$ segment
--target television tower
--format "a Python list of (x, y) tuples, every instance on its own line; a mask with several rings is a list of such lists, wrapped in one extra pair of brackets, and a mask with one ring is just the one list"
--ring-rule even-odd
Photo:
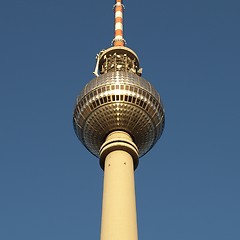
[(126, 43), (123, 37), (123, 11), (124, 7), (121, 0), (117, 0), (114, 6), (115, 16), (115, 36), (113, 40), (113, 46), (100, 52), (97, 56), (96, 67), (94, 73), (96, 77), (89, 82), (84, 88), (77, 99), (73, 119), (74, 129), (77, 136), (82, 143), (89, 151), (100, 159), (100, 165), (104, 171), (103, 197), (102, 204), (101, 240), (138, 240), (136, 209), (134, 177), (134, 170), (138, 167), (139, 158), (148, 152), (154, 145), (160, 137), (163, 131), (164, 125), (164, 110), (160, 96), (151, 84), (140, 76), (143, 74), (139, 64), (139, 59), (134, 51), (126, 47)]

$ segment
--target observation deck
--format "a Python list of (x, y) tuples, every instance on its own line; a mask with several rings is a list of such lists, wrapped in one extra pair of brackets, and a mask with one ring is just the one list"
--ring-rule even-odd
[(77, 99), (73, 119), (75, 132), (78, 138), (91, 153), (98, 157), (100, 148), (109, 133), (120, 130), (130, 134), (138, 148), (140, 157), (150, 150), (160, 137), (163, 131), (165, 119), (164, 108), (160, 96), (153, 86), (148, 81), (141, 77), (141, 71), (138, 58), (134, 51), (125, 47), (113, 47), (101, 52), (98, 56), (98, 68), (100, 75), (89, 82), (84, 88)]

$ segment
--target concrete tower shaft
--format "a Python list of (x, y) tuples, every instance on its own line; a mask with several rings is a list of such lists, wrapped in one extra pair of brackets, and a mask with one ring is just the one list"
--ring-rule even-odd
[(100, 149), (100, 157), (105, 160), (104, 175), (103, 197), (102, 204), (102, 213), (101, 236), (101, 240), (106, 240), (110, 239), (115, 240), (121, 239), (128, 240), (138, 240), (136, 207), (134, 177), (134, 166), (133, 162), (138, 159), (138, 150), (130, 135), (122, 131), (115, 131), (108, 135), (105, 142)]

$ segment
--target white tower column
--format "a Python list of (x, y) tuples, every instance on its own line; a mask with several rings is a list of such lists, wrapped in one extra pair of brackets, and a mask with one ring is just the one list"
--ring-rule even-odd
[(122, 131), (116, 131), (109, 134), (100, 150), (100, 159), (102, 166), (104, 163), (104, 184), (103, 189), (102, 212), (101, 235), (101, 240), (138, 240), (136, 208), (135, 192), (134, 175), (134, 169), (137, 165), (138, 161), (138, 150), (130, 135)]

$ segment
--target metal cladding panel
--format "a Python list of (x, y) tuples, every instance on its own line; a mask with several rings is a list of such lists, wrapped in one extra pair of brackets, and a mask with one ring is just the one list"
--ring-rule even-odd
[(117, 71), (115, 72), (108, 72), (90, 81), (84, 88), (77, 100), (74, 113), (73, 121), (75, 132), (79, 139), (91, 153), (99, 157), (99, 150), (109, 133), (116, 130), (122, 130), (128, 132), (132, 137), (139, 150), (139, 155), (140, 157), (150, 150), (160, 137), (164, 127), (164, 109), (158, 92), (153, 88), (149, 82), (136, 74), (129, 72)]

